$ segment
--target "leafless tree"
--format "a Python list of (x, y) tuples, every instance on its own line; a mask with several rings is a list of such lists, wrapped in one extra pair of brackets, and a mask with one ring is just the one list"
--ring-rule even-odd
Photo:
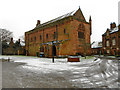
[(1, 42), (6, 41), (10, 41), (10, 40), (13, 35), (11, 31), (4, 29), (0, 29), (0, 40)]

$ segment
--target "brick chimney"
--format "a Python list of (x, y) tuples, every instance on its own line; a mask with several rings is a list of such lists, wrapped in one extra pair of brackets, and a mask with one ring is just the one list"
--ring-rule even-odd
[(38, 26), (40, 24), (40, 20), (37, 20), (37, 22), (36, 26)]
[(9, 44), (11, 48), (14, 44), (13, 39), (12, 37), (11, 40)]
[(13, 42), (13, 38), (11, 38), (11, 42)]
[(18, 39), (19, 45), (20, 43), (20, 39)]
[(114, 22), (110, 24), (110, 29), (112, 29), (116, 27), (116, 23)]
[(120, 23), (118, 26), (119, 32), (120, 30)]

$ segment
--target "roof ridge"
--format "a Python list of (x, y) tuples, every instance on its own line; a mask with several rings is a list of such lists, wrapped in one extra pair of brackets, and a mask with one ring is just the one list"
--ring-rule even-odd
[(56, 18), (46, 22), (42, 24), (40, 24), (36, 27), (35, 28), (46, 25), (53, 22), (57, 21), (70, 16), (73, 16), (76, 10), (74, 10), (70, 12), (60, 16)]
[(109, 29), (110, 33), (113, 33), (118, 31), (119, 30), (118, 26), (114, 27), (113, 29)]

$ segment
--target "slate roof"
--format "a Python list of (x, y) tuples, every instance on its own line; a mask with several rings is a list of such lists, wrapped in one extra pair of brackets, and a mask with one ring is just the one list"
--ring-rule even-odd
[[(111, 29), (109, 29), (109, 33), (111, 34), (119, 31), (119, 29), (117, 25), (115, 28)], [(106, 35), (106, 31), (105, 33), (102, 35)]]
[(96, 41), (92, 46), (92, 48), (101, 48), (103, 46), (99, 45), (99, 42), (102, 42), (100, 41)]
[(118, 31), (119, 30), (118, 26), (114, 28), (109, 30), (110, 33), (113, 33)]
[(49, 24), (57, 21), (67, 17), (72, 16), (75, 14), (76, 10), (73, 11), (68, 13), (64, 15), (58, 17), (45, 23), (41, 24), (39, 24), (36, 28)]

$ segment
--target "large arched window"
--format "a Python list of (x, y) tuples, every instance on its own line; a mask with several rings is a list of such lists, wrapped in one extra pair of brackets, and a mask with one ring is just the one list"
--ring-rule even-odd
[(85, 29), (83, 24), (81, 24), (83, 23), (79, 24), (78, 29), (78, 38), (81, 39), (79, 38), (84, 39), (85, 38), (84, 33), (84, 29)]
[(82, 31), (80, 30), (84, 31), (84, 29), (85, 29), (83, 24), (79, 24), (78, 30), (79, 30)]
[(78, 30), (78, 38), (84, 39), (84, 33), (83, 32), (79, 32)]

